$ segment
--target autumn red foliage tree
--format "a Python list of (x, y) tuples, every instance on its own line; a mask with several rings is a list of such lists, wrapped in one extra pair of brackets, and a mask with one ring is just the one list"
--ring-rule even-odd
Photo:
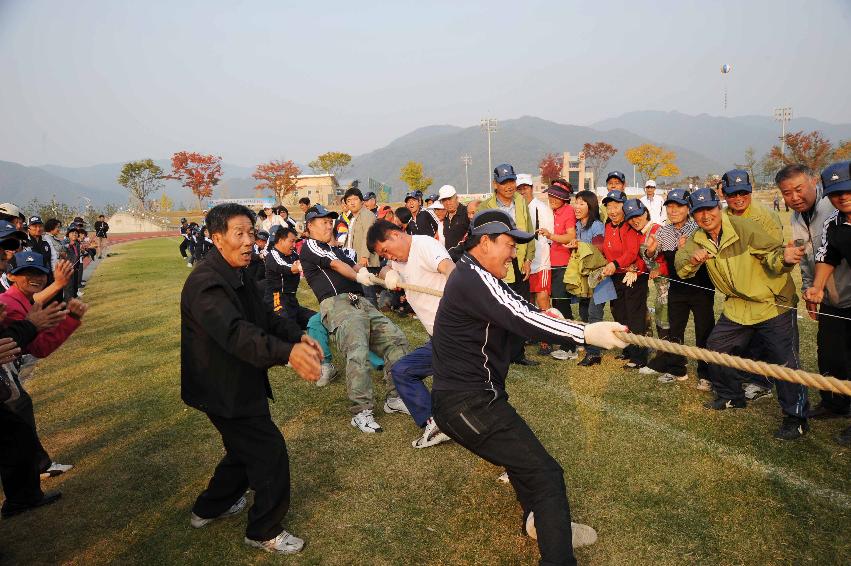
[(538, 165), (541, 173), (542, 183), (548, 184), (562, 176), (563, 162), (563, 155), (559, 155), (551, 153), (547, 153)]
[(222, 176), (221, 161), (221, 156), (208, 155), (192, 152), (182, 151), (174, 154), (172, 158), (172, 173), (164, 178), (179, 180), (185, 188), (189, 188), (198, 199), (199, 211), (202, 207), (202, 199), (213, 197), (213, 187), (217, 185)]
[(804, 164), (817, 173), (830, 163), (833, 152), (833, 147), (830, 141), (824, 138), (820, 132), (814, 131), (807, 133), (799, 132), (785, 134), (785, 152), (781, 152), (781, 146), (775, 146), (770, 150), (768, 158), (775, 161), (780, 167), (791, 164)]
[(286, 161), (274, 160), (267, 163), (257, 165), (256, 170), (251, 176), (259, 181), (255, 188), (259, 190), (270, 190), (275, 196), (278, 203), (282, 202), (285, 196), (291, 192), (296, 190), (297, 186), (298, 177), (301, 173), (301, 169), (291, 160)]
[(612, 157), (617, 153), (618, 149), (610, 144), (601, 141), (593, 143), (584, 143), (582, 152), (586, 162), (586, 166), (593, 171), (594, 180), (595, 185), (600, 178), (600, 170), (604, 168)]

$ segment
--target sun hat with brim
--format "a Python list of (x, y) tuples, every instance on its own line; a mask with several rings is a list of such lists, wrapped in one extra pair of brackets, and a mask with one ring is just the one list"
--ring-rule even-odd
[(511, 216), (502, 210), (489, 209), (477, 213), (472, 219), (470, 229), (473, 236), (506, 234), (512, 237), (519, 243), (525, 243), (529, 242), (535, 238), (535, 234), (519, 230)]
[(714, 208), (720, 206), (720, 201), (718, 195), (714, 190), (707, 188), (702, 188), (692, 192), (689, 196), (689, 201), (690, 213), (693, 213), (699, 210), (709, 208)]
[(544, 192), (549, 195), (564, 201), (569, 201), (571, 197), (571, 193), (561, 186), (557, 185), (550, 185)]
[(314, 219), (319, 218), (330, 218), (335, 219), (339, 216), (336, 212), (327, 210), (323, 205), (317, 204), (310, 208), (307, 212), (305, 216), (305, 221), (308, 222)]
[(623, 203), (627, 200), (626, 196), (624, 192), (619, 190), (612, 190), (607, 193), (606, 197), (603, 198), (602, 203), (604, 205), (611, 201)]
[(726, 172), (722, 177), (722, 189), (725, 195), (731, 195), (735, 193), (742, 192), (751, 193), (753, 189), (747, 171), (736, 169)]
[(28, 269), (34, 269), (48, 275), (50, 272), (49, 268), (44, 265), (44, 258), (42, 254), (30, 251), (25, 251), (14, 254), (10, 264), (11, 267), (10, 272), (12, 274), (16, 274)]
[(640, 216), (647, 212), (647, 209), (641, 201), (637, 199), (628, 199), (623, 205), (624, 220), (627, 221), (632, 218)]
[(29, 237), (25, 232), (17, 229), (13, 224), (4, 221), (0, 223), (0, 239), (8, 239), (12, 238), (23, 241)]
[(441, 202), (439, 201), (441, 200), (435, 200), (432, 204), (427, 207), (428, 209), (433, 210), (444, 210), (445, 208)]
[(824, 195), (851, 191), (851, 161), (844, 161), (831, 164), (823, 170), (821, 177)]
[(674, 203), (688, 206), (689, 202), (688, 201), (689, 194), (690, 194), (688, 190), (680, 188), (676, 188), (669, 191), (663, 204), (666, 205), (673, 202)]

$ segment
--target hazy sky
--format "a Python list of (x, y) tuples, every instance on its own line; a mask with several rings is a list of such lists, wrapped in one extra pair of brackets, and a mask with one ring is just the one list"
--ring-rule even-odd
[(637, 110), (677, 110), (688, 113), (721, 114), (722, 64), (730, 62), (728, 115), (769, 114), (776, 105), (793, 105), (795, 114), (835, 122), (851, 122), (851, 0), (774, 1), (533, 1), (513, 2), (351, 1), (258, 1), (0, 0), (0, 160), (37, 164), (85, 165), (149, 157), (162, 158), (182, 149), (217, 153), (231, 162), (250, 166), (276, 157), (306, 162), (327, 149), (359, 154), (375, 149), (418, 127), (434, 124), (475, 125), (485, 115), (505, 119), (528, 115), (579, 125)]

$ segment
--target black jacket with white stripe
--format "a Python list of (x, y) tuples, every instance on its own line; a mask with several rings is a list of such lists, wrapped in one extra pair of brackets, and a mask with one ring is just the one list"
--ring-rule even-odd
[(348, 279), (331, 268), (331, 262), (335, 260), (341, 261), (351, 266), (355, 265), (353, 259), (347, 255), (344, 250), (338, 247), (333, 247), (326, 243), (310, 238), (306, 238), (301, 249), (300, 258), (303, 272), (308, 283), (319, 302), (327, 298), (347, 293), (363, 295), (363, 288), (356, 282)]
[(467, 252), (460, 259), (447, 281), (435, 320), (433, 339), (434, 390), (474, 391), (479, 390), (503, 391), (510, 361), (509, 338), (512, 333), (539, 341), (559, 344), (569, 338), (584, 344), (584, 324), (550, 317), (522, 298), (501, 281), (489, 273)]

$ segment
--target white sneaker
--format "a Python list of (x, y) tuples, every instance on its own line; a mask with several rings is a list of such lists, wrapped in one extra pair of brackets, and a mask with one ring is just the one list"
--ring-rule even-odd
[(82, 297), (84, 295), (84, 291), (80, 290), (78, 290), (76, 294), (77, 297)]
[(285, 554), (294, 554), (300, 552), (304, 546), (304, 541), (286, 531), (282, 531), (278, 536), (273, 539), (266, 541), (256, 541), (247, 537), (244, 539), (246, 544), (253, 547), (260, 548), (270, 553)]
[(660, 373), (659, 372), (653, 369), (648, 366), (641, 366), (643, 367), (639, 368), (638, 373), (644, 375), (654, 375), (658, 373)]
[(60, 464), (56, 462), (52, 462), (50, 466), (46, 471), (41, 473), (40, 476), (41, 479), (45, 479), (58, 476), (68, 471), (74, 467), (73, 465), (69, 464)]
[(192, 263), (188, 262), (187, 262), (186, 266), (190, 268), (192, 267)]
[(505, 483), (510, 483), (509, 477), (507, 471), (501, 474), (497, 479), (498, 482)]
[(772, 394), (772, 390), (752, 383), (748, 383), (744, 388), (745, 398), (750, 401), (754, 401), (761, 398), (766, 397), (770, 397)]
[(578, 353), (572, 350), (570, 351), (566, 351), (562, 349), (558, 349), (551, 352), (550, 355), (555, 359), (564, 361), (567, 360), (573, 360), (578, 359)]
[(688, 374), (686, 374), (681, 376), (677, 376), (670, 373), (665, 373), (660, 376), (656, 379), (661, 383), (671, 383), (679, 381), (683, 381), (688, 380)]
[(383, 432), (383, 430), (375, 420), (373, 415), (373, 411), (369, 409), (365, 409), (354, 416), (351, 420), (351, 425), (359, 429), (365, 433), (372, 433)]
[(238, 501), (231, 506), (228, 510), (216, 517), (210, 518), (201, 518), (192, 511), (190, 518), (190, 525), (194, 528), (201, 528), (216, 520), (237, 514), (243, 511), (247, 505), (247, 500), (244, 494)]
[(388, 397), (385, 401), (383, 409), (385, 413), (389, 414), (394, 413), (402, 413), (410, 416), (410, 412), (400, 397), (396, 396), (397, 397)]
[(440, 431), (432, 416), (427, 421), (422, 436), (411, 442), (414, 448), (424, 448), (433, 446), (451, 440), (446, 434)]
[(332, 363), (323, 363), (321, 366), (320, 378), (314, 383), (318, 387), (322, 387), (326, 386), (339, 375), (335, 367)]
[(699, 378), (696, 387), (698, 390), (705, 391), (712, 391), (712, 386), (709, 380), (703, 378)]
[[(578, 548), (594, 544), (598, 537), (595, 529), (587, 525), (574, 522), (571, 522), (572, 538), (572, 544), (573, 548)], [(526, 519), (525, 528), (525, 533), (534, 540), (537, 540), (537, 534), (534, 522), (534, 512), (530, 512)]]

